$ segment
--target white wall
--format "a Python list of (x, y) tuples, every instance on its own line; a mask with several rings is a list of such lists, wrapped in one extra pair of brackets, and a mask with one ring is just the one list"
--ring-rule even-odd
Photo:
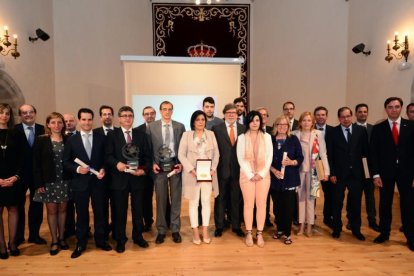
[(330, 122), (336, 122), (335, 114), (338, 107), (344, 105), (346, 90), (347, 44), (348, 34), (348, 3), (344, 1), (320, 0), (316, 1), (298, 0), (261, 0), (254, 2), (253, 9), (252, 45), (251, 90), (251, 108), (262, 106), (268, 107), (272, 118), (274, 118), (282, 113), (282, 104), (289, 100), (294, 102), (296, 106), (296, 118), (304, 111), (312, 111), (317, 105), (325, 105), (331, 112)]
[[(389, 1), (387, 0), (365, 0), (363, 1), (350, 1), (349, 34), (348, 48), (350, 52), (348, 62), (347, 97), (346, 101), (351, 107), (360, 102), (366, 102), (370, 107), (370, 121), (374, 122), (385, 116), (383, 109), (383, 103), (386, 98), (392, 96), (398, 96), (402, 98), (406, 104), (410, 102), (411, 85), (413, 81), (414, 72), (414, 68), (404, 71), (398, 71), (397, 67), (400, 61), (396, 62), (395, 59), (389, 64), (384, 59), (386, 55), (386, 41), (394, 39), (394, 31), (399, 31), (401, 39), (405, 32), (409, 32), (409, 40), (414, 41), (414, 1), (408, 0)], [(372, 49), (372, 54), (367, 57), (361, 54), (357, 55), (353, 54), (349, 49), (361, 42), (367, 45), (367, 49)], [(409, 62), (414, 57), (411, 54)], [(411, 45), (411, 53), (414, 51)]]
[[(55, 97), (54, 76), (54, 47), (53, 30), (52, 9), (52, 0), (38, 0), (34, 1), (20, 0), (0, 0), (0, 32), (2, 37), (4, 33), (3, 26), (8, 25), (11, 35), (15, 33), (18, 35), (18, 49), (21, 54), (16, 60), (9, 55), (5, 57), (1, 56), (5, 64), (4, 70), (14, 79), (22, 91), (27, 103), (34, 104), (38, 111), (38, 122), (43, 124), (48, 113), (55, 110), (56, 104)], [(29, 42), (28, 37), (35, 35), (36, 28), (40, 28), (51, 35), (51, 39), (45, 42), (39, 40), (34, 43)]]

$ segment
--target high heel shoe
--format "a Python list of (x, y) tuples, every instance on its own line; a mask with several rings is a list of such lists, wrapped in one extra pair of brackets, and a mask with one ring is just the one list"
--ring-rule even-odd
[(199, 238), (198, 240), (194, 239), (193, 240), (193, 244), (198, 245), (202, 244), (201, 243), (201, 241)]
[[(57, 255), (59, 252), (59, 244), (57, 241), (56, 243), (52, 243), (51, 245), (50, 254), (52, 256)], [(56, 247), (56, 249), (52, 249), (55, 245)]]
[(63, 239), (62, 239), (58, 241), (59, 246), (61, 250), (68, 250), (69, 248), (69, 247), (65, 240)]
[(9, 255), (7, 251), (7, 247), (5, 250), (5, 252), (0, 252), (0, 259), (8, 259), (9, 257)]
[(252, 235), (252, 231), (250, 230), (248, 231), (247, 232), (245, 242), (248, 247), (252, 247), (254, 243)]
[(257, 231), (256, 235), (257, 241), (257, 246), (261, 248), (263, 248), (265, 243), (263, 238), (262, 231)]
[(12, 256), (18, 256), (20, 255), (20, 251), (16, 246), (15, 249), (12, 249), (12, 247), (10, 243), (8, 245), (11, 257)]

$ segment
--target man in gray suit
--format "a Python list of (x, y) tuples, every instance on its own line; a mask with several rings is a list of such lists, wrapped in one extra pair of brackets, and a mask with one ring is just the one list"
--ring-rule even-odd
[(240, 227), (241, 223), (241, 214), (242, 198), (239, 181), (240, 171), (236, 153), (237, 137), (245, 132), (245, 126), (237, 122), (237, 109), (235, 104), (229, 103), (231, 104), (226, 104), (223, 110), (224, 118), (224, 122), (213, 127), (212, 130), (214, 133), (218, 144), (220, 155), (217, 171), (218, 175), (219, 189), (220, 193), (215, 200), (214, 211), (215, 224), (216, 228), (214, 235), (221, 238), (224, 227), (226, 199), (228, 194), (230, 194), (231, 208), (231, 218), (232, 229), (234, 233), (241, 237), (246, 236)]
[(154, 181), (156, 197), (156, 225), (158, 233), (155, 243), (159, 244), (163, 243), (165, 238), (168, 227), (165, 215), (169, 195), (171, 199), (171, 205), (170, 226), (172, 233), (173, 240), (176, 244), (181, 242), (180, 229), (181, 198), (182, 188), (181, 176), (182, 166), (179, 162), (177, 157), (180, 140), (185, 129), (184, 125), (178, 122), (172, 120), (173, 109), (173, 105), (170, 101), (165, 101), (160, 104), (160, 109), (161, 119), (154, 122), (148, 125), (147, 132), (149, 136), (151, 144), (153, 159), (153, 165)]

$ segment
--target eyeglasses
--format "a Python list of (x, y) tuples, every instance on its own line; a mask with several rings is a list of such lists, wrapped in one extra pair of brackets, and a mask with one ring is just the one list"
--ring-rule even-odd
[(118, 117), (125, 118), (132, 118), (135, 116), (133, 115), (129, 115), (131, 114), (127, 115), (122, 115)]
[(224, 113), (226, 114), (233, 115), (237, 114), (237, 112), (235, 111), (228, 111)]
[(269, 115), (267, 114), (261, 114), (262, 117), (269, 117)]
[(24, 115), (31, 115), (35, 114), (35, 112), (31, 110), (32, 111), (22, 111), (21, 114)]

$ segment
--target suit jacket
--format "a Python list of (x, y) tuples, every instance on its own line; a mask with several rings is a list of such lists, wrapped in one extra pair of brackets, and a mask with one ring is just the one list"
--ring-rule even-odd
[[(152, 148), (152, 153), (153, 163), (159, 164), (160, 160), (158, 154), (159, 149), (163, 146), (162, 128), (162, 123), (160, 119), (149, 124), (147, 128), (147, 132), (150, 138), (151, 143), (150, 147)], [(175, 156), (178, 157), (178, 153), (179, 145), (182, 136), (185, 131), (185, 126), (181, 123), (171, 120), (172, 125), (174, 138), (174, 148)]]
[[(102, 126), (94, 129), (93, 128), (93, 132), (97, 132), (99, 134), (106, 136), (106, 134), (103, 127)], [(114, 127), (114, 129), (117, 129), (117, 127)]]
[[(220, 156), (217, 171), (219, 179), (226, 179), (231, 177), (235, 179), (238, 179), (240, 175), (240, 169), (239, 164), (237, 158), (237, 141), (232, 147), (231, 143), (230, 138), (227, 131), (227, 127), (225, 121), (221, 124), (213, 126), (212, 130), (214, 133), (218, 144)], [(245, 132), (245, 126), (237, 123), (237, 136), (238, 136)]]
[(362, 180), (365, 177), (362, 162), (362, 157), (368, 157), (369, 148), (368, 143), (368, 138), (366, 129), (353, 123), (352, 128), (352, 137), (350, 145), (347, 141), (340, 125), (336, 126), (325, 138), (328, 146), (328, 158), (331, 176), (336, 176), (338, 180), (351, 177)]
[(292, 129), (292, 131), (297, 130), (299, 126), (299, 124), (298, 120), (294, 119)]
[(272, 136), (273, 127), (269, 126), (265, 126), (266, 130), (265, 129), (266, 133), (267, 133)]
[(97, 179), (95, 175), (89, 173), (87, 174), (80, 174), (76, 172), (79, 165), (73, 161), (77, 158), (84, 162), (92, 168), (98, 171), (105, 167), (104, 156), (105, 158), (105, 149), (106, 137), (96, 132), (92, 132), (92, 145), (91, 158), (89, 158), (84, 147), (83, 141), (80, 131), (73, 136), (69, 137), (65, 145), (63, 160), (64, 169), (72, 175), (71, 188), (75, 191), (85, 191), (89, 186), (91, 182), (91, 178), (99, 182), (103, 181), (98, 179)]
[[(126, 142), (122, 128), (118, 128), (113, 131), (108, 133), (106, 147), (105, 160), (112, 174), (112, 181), (110, 184), (110, 188), (114, 190), (125, 190), (131, 177), (138, 179), (144, 179), (144, 176), (134, 176), (128, 173), (123, 172), (119, 172), (116, 166), (120, 162), (127, 164), (127, 160), (122, 153), (122, 149)], [(132, 131), (132, 142), (139, 147), (139, 166), (144, 168), (147, 175), (151, 168), (151, 153), (145, 133), (135, 128)], [(144, 189), (144, 182), (139, 181), (135, 181), (135, 185), (130, 188), (135, 189)]]
[(372, 175), (379, 175), (383, 179), (395, 181), (398, 179), (411, 182), (414, 177), (414, 122), (402, 118), (401, 120), (398, 145), (395, 145), (392, 135), (392, 131), (388, 121), (386, 120), (374, 126), (372, 131), (370, 145), (370, 152), (371, 156), (370, 161), (370, 169)]
[[(51, 183), (56, 181), (56, 164), (54, 160), (54, 156), (53, 147), (50, 135), (41, 135), (36, 138), (33, 148), (33, 164), (34, 186), (35, 188), (44, 187), (46, 183)], [(64, 170), (63, 173), (63, 179), (68, 181), (71, 177), (71, 174)], [(67, 138), (66, 134), (62, 139), (65, 145), (68, 137)]]
[[(192, 199), (196, 198), (196, 188), (197, 183), (196, 178), (189, 172), (196, 168), (196, 162), (199, 157), (197, 148), (194, 142), (194, 131), (188, 131), (183, 134), (180, 144), (178, 156), (179, 160), (183, 166), (182, 178), (183, 188), (183, 193), (184, 197), (188, 199)], [(219, 160), (219, 151), (216, 139), (213, 132), (205, 129), (206, 139), (206, 154), (208, 158), (212, 160), (211, 168), (216, 171)], [(217, 177), (217, 173), (215, 173), (212, 180), (213, 191), (216, 198), (219, 193), (218, 182)]]
[[(327, 156), (327, 152), (325, 140), (321, 132), (321, 131), (315, 129), (311, 131), (309, 144), (309, 148), (308, 152), (310, 153), (310, 156), (304, 156), (304, 158), (308, 158), (310, 161), (311, 159), (313, 143), (315, 139), (318, 141), (319, 147), (319, 156), (322, 161), (324, 169), (325, 175), (328, 176), (330, 175), (330, 169)], [(291, 133), (294, 135), (300, 140), (301, 132), (300, 130), (296, 130)], [(311, 166), (311, 161), (309, 163)]]
[[(32, 185), (34, 180), (33, 179), (33, 148), (30, 146), (25, 134), (24, 128), (22, 123), (15, 125), (15, 129), (19, 132), (22, 133), (25, 139), (25, 143), (23, 145), (24, 158), (22, 175), (21, 176), (21, 180), (25, 188), (26, 188)], [(35, 137), (42, 135), (46, 132), (45, 131), (44, 126), (39, 124), (34, 124)]]

